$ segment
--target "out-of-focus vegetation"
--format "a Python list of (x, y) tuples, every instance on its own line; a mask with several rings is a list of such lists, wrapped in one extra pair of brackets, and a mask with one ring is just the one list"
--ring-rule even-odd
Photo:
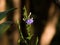
[[(1, 24), (0, 25), (0, 36), (2, 36), (8, 29), (13, 22), (9, 21), (7, 21)], [(1, 20), (5, 17), (6, 17), (8, 13), (14, 10), (15, 10), (15, 8), (11, 8), (13, 9), (10, 9), (4, 12), (0, 12), (0, 20)]]
[[(13, 25), (13, 22), (8, 20), (9, 21), (3, 22), (5, 23), (0, 24), (0, 38), (2, 38), (2, 37), (7, 31), (11, 26), (12, 23)], [(16, 8), (12, 8), (8, 10), (3, 12), (0, 12), (0, 20), (1, 20), (4, 18), (8, 16), (6, 15), (13, 11), (17, 9)], [(19, 28), (18, 22), (16, 22), (16, 23)], [(19, 40), (18, 41), (20, 44)]]

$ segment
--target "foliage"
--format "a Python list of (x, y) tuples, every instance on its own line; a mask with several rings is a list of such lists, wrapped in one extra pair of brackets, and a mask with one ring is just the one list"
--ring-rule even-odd
[[(23, 11), (24, 9), (24, 14), (23, 14), (24, 16), (23, 20), (25, 21), (26, 25), (27, 32), (28, 34), (28, 38), (27, 36), (25, 40), (24, 37), (20, 29), (20, 43), (22, 42), (26, 43), (23, 45), (31, 45), (31, 40), (33, 36), (33, 34), (31, 34), (31, 33), (30, 29), (31, 31), (31, 26), (33, 25), (31, 25), (34, 21), (32, 16), (31, 18), (31, 11), (28, 16), (27, 14), (27, 10), (25, 6), (24, 5)], [(36, 37), (34, 44), (37, 45), (38, 43), (38, 37)], [(26, 41), (26, 39), (27, 39), (27, 40)], [(33, 44), (32, 43), (32, 45), (33, 45)]]
[[(7, 31), (12, 23), (11, 21), (7, 21), (1, 24), (0, 25), (0, 37)], [(17, 8), (12, 8), (8, 10), (3, 12), (0, 12), (0, 20), (1, 20), (6, 17), (8, 13), (16, 9)]]
[[(30, 42), (31, 39), (32, 38), (33, 34), (31, 34), (30, 29), (31, 29), (31, 23), (33, 23), (34, 20), (33, 20), (33, 17), (30, 17), (31, 16), (31, 11), (29, 15), (27, 15), (27, 11), (25, 7), (25, 5), (23, 9), (24, 9), (24, 14), (23, 15), (24, 15), (24, 18), (23, 19), (26, 22), (26, 21), (30, 21), (31, 23), (30, 23), (29, 22), (26, 24), (26, 28), (28, 33), (28, 37), (26, 39), (24, 39), (24, 37), (21, 31), (21, 29), (20, 29), (20, 23), (19, 20), (16, 21), (17, 27), (18, 29), (20, 34), (20, 39), (18, 40), (18, 42), (20, 44), (21, 42), (24, 42), (26, 45), (30, 45), (30, 43), (28, 43), (28, 41)], [(7, 21), (1, 24), (0, 24), (0, 37), (10, 28), (10, 26), (13, 22), (10, 21)], [(3, 12), (0, 12), (0, 20), (2, 20), (5, 17), (6, 17), (9, 12), (14, 11), (16, 8), (13, 8)], [(36, 38), (35, 45), (37, 45), (38, 42), (38, 37)], [(28, 39), (26, 40), (26, 39)], [(32, 21), (32, 22), (31, 21)], [(28, 40), (28, 41), (27, 40)]]

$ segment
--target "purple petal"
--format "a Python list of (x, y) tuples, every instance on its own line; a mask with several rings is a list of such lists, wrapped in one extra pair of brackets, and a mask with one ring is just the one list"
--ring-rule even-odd
[(33, 18), (29, 19), (25, 22), (28, 24), (32, 24), (33, 23), (33, 19), (31, 19)]

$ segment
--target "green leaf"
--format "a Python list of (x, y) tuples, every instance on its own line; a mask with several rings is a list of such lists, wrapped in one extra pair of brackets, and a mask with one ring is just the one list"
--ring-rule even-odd
[(24, 9), (24, 18), (27, 18), (28, 17), (27, 12), (27, 10), (25, 6), (24, 5), (23, 11)]
[(20, 43), (20, 39), (19, 38), (18, 43)]
[(11, 24), (7, 22), (0, 24), (0, 37), (7, 31)]
[(36, 45), (38, 44), (38, 36), (36, 39)]
[(9, 14), (10, 12), (15, 10), (17, 8), (12, 8), (8, 10), (3, 12), (0, 12), (0, 20), (7, 16), (8, 12)]

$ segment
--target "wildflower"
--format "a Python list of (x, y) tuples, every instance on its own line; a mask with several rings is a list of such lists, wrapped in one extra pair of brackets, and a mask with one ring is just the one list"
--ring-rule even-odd
[(34, 22), (33, 18), (29, 18), (31, 19), (26, 20), (27, 25), (28, 24), (32, 24)]

